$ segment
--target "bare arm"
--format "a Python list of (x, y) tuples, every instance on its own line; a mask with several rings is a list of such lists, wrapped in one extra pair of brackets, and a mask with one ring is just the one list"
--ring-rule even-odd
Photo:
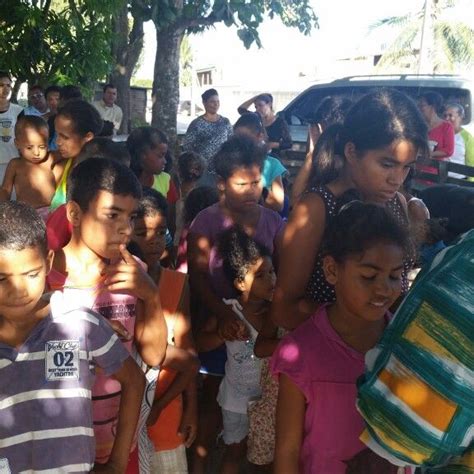
[(295, 384), (285, 374), (280, 374), (279, 379), (279, 386), (276, 416), (276, 439), (274, 469), (274, 474), (297, 474), (300, 472), (299, 465), (299, 458), (301, 447), (303, 440), (303, 432), (305, 413), (305, 398), (303, 394)]
[(145, 378), (142, 372), (130, 356), (128, 357), (118, 372), (114, 374), (114, 378), (121, 384), (121, 396), (117, 429), (114, 443), (109, 460), (106, 466), (115, 468), (119, 472), (125, 472), (128, 463), (128, 459), (139, 416), (141, 403), (145, 385)]
[(277, 335), (278, 330), (271, 320), (268, 313), (265, 317), (264, 323), (257, 337), (254, 348), (254, 353), (257, 357), (261, 358), (270, 357), (275, 350), (279, 342)]
[(279, 261), (277, 281), (271, 309), (271, 317), (274, 324), (289, 329), (293, 329), (307, 319), (312, 313), (316, 307), (315, 303), (305, 299), (305, 291), (314, 266), (321, 242), (325, 226), (325, 206), (323, 201), (317, 194), (311, 193), (304, 196), (296, 205), (284, 230), (282, 248), (279, 254)]
[(203, 327), (197, 332), (196, 337), (196, 344), (198, 351), (203, 352), (207, 352), (216, 349), (224, 344), (225, 340), (220, 334), (218, 330), (218, 323), (217, 318), (213, 317), (209, 317)]
[(240, 105), (237, 110), (240, 115), (242, 115), (248, 112), (249, 107), (253, 104), (255, 100), (258, 95), (255, 96), (247, 100)]
[(293, 205), (297, 204), (296, 203), (307, 188), (312, 169), (314, 149), (321, 133), (321, 128), (319, 124), (310, 124), (308, 131), (308, 150), (304, 161), (293, 183), (291, 199)]
[(271, 186), (268, 190), (268, 194), (264, 204), (265, 207), (269, 208), (278, 212), (282, 211), (284, 206), (284, 190), (282, 178), (281, 176), (277, 176), (271, 184)]
[(0, 201), (6, 201), (10, 200), (14, 185), (17, 167), (19, 160), (18, 158), (13, 158), (8, 164), (5, 173), (2, 185), (0, 189)]
[(229, 340), (236, 337), (242, 331), (243, 323), (238, 320), (230, 307), (225, 304), (213, 291), (211, 285), (209, 271), (209, 265), (211, 249), (211, 245), (209, 239), (205, 236), (192, 233), (188, 235), (188, 261), (191, 290), (198, 296), (200, 300), (208, 310), (210, 314), (214, 314), (225, 327), (224, 331)]
[[(176, 347), (187, 350), (191, 355), (196, 356), (197, 354), (193, 340), (190, 313), (190, 301), (189, 286), (187, 282), (184, 285), (180, 301), (176, 313), (174, 327), (174, 342)], [(183, 436), (186, 447), (190, 447), (196, 437), (197, 431), (197, 387), (196, 378), (194, 375), (188, 382), (183, 393), (183, 413), (180, 425), (179, 431)]]
[(177, 374), (175, 378), (164, 393), (157, 399), (153, 403), (147, 423), (150, 426), (156, 422), (162, 410), (173, 400), (184, 391), (190, 382), (196, 375), (199, 369), (199, 363), (198, 359), (186, 350), (175, 347), (171, 345), (167, 345), (165, 358), (162, 364), (162, 367), (175, 370)]
[(157, 287), (145, 270), (126, 249), (125, 246), (121, 246), (122, 261), (117, 264), (109, 265), (104, 272), (106, 277), (105, 283), (109, 291), (127, 291), (138, 298), (136, 306), (135, 340), (139, 353), (146, 364), (154, 367), (160, 364), (164, 358), (167, 344), (167, 328), (162, 309)]

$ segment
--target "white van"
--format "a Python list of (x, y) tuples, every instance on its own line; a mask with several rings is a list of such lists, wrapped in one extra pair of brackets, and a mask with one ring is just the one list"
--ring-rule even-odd
[(307, 89), (290, 102), (280, 114), (287, 121), (294, 142), (305, 142), (307, 137), (307, 127), (322, 100), (329, 96), (341, 96), (349, 98), (355, 102), (362, 96), (376, 89), (384, 87), (394, 88), (408, 95), (414, 99), (426, 92), (433, 91), (442, 95), (446, 103), (451, 102), (459, 103), (464, 107), (465, 113), (464, 126), (469, 132), (474, 134), (474, 126), (472, 119), (473, 81), (454, 75), (408, 75), (401, 75), (351, 76), (325, 83), (315, 84)]

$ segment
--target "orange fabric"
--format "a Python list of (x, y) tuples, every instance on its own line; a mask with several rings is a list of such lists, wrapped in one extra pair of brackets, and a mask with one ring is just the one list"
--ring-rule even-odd
[[(170, 450), (175, 449), (183, 444), (183, 437), (178, 434), (178, 431), (182, 416), (183, 410), (182, 396), (179, 396), (170, 402), (161, 413), (155, 424), (148, 428), (148, 435), (154, 446), (156, 451)], [(158, 287), (162, 306), (165, 318), (172, 318), (176, 312), (181, 299), (185, 284), (187, 280), (187, 275), (179, 272), (163, 268), (161, 274)], [(169, 369), (162, 369), (159, 374), (155, 395), (155, 399), (159, 398), (167, 389), (176, 377), (176, 371)]]

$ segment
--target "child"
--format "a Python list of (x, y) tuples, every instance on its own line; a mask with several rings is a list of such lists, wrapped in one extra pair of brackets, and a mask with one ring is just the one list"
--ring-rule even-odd
[(133, 233), (132, 240), (139, 248), (148, 267), (148, 272), (157, 285), (168, 330), (168, 345), (159, 375), (148, 421), (148, 436), (152, 443), (151, 456), (151, 472), (155, 473), (170, 474), (187, 472), (187, 464), (185, 448), (190, 446), (194, 440), (197, 428), (197, 409), (196, 388), (194, 379), (199, 367), (191, 335), (191, 325), (189, 313), (189, 292), (186, 274), (160, 267), (160, 259), (165, 249), (167, 203), (165, 198), (154, 189), (144, 188)]
[[(278, 159), (268, 154), (265, 158), (262, 170), (262, 182), (264, 190), (263, 197), (263, 205), (278, 212), (283, 211), (285, 200), (285, 195), (282, 177), (287, 171)], [(265, 144), (267, 138), (265, 130), (262, 120), (258, 114), (249, 112), (241, 116), (234, 125), (234, 133), (246, 135), (256, 140), (256, 143)]]
[(185, 199), (183, 213), (183, 226), (178, 245), (177, 254), (176, 269), (184, 273), (188, 273), (187, 254), (187, 236), (189, 232), (189, 227), (197, 215), (203, 210), (219, 201), (219, 193), (216, 188), (208, 186), (202, 186), (192, 190)]
[(100, 472), (124, 472), (137, 421), (144, 385), (144, 377), (106, 321), (99, 315), (84, 308), (69, 311), (61, 293), (53, 294), (49, 303), (42, 296), (53, 255), (47, 248), (44, 223), (31, 207), (19, 202), (0, 202), (0, 351), (0, 381), (1, 457), (0, 464), (2, 472), (91, 472), (94, 466), (95, 446), (92, 424), (91, 390), (97, 367), (114, 379), (122, 393), (122, 403), (119, 410), (116, 436), (109, 460)]
[(170, 175), (164, 171), (166, 163), (166, 156), (168, 149), (168, 140), (165, 134), (161, 131), (152, 127), (140, 127), (132, 131), (127, 140), (127, 147), (131, 156), (131, 163), (130, 167), (136, 175), (143, 186), (151, 187), (161, 193), (167, 200), (169, 205), (168, 222), (169, 228), (172, 234), (174, 234), (175, 226), (175, 206), (179, 196), (178, 191)]
[(73, 167), (77, 165), (76, 159), (79, 155), (84, 145), (91, 140), (101, 132), (103, 126), (103, 122), (97, 110), (90, 104), (82, 100), (73, 100), (66, 103), (59, 110), (55, 118), (56, 142), (60, 158), (55, 167), (60, 175), (54, 195), (51, 202), (51, 211), (66, 203), (67, 187), (67, 181)]
[(270, 253), (246, 234), (242, 229), (232, 228), (224, 232), (219, 239), (219, 252), (223, 259), (223, 269), (228, 282), (232, 284), (240, 295), (235, 299), (224, 299), (223, 302), (228, 305), (247, 329), (249, 335), (243, 339), (227, 340), (219, 330), (217, 317), (210, 317), (196, 338), (199, 350), (207, 351), (218, 348), (225, 342), (227, 354), (225, 374), (219, 389), (218, 400), (222, 410), (223, 422), (223, 438), (226, 448), (223, 459), (222, 472), (239, 472), (240, 463), (245, 456), (247, 436), (249, 425), (247, 413), (248, 404), (251, 399), (260, 395), (260, 361), (254, 356), (253, 349), (258, 334), (262, 327), (265, 314), (269, 309), (269, 302), (272, 298), (276, 278)]
[(178, 158), (178, 170), (180, 182), (180, 197), (176, 204), (176, 229), (174, 239), (174, 243), (177, 248), (178, 247), (184, 225), (184, 210), (185, 200), (191, 191), (196, 187), (197, 183), (204, 173), (206, 166), (205, 161), (200, 156), (193, 152), (183, 152)]
[[(137, 359), (152, 367), (159, 365), (164, 357), (167, 331), (156, 286), (142, 267), (125, 248), (130, 239), (141, 193), (141, 185), (129, 169), (115, 161), (89, 159), (75, 167), (70, 176), (68, 188), (67, 217), (72, 226), (72, 236), (68, 244), (56, 252), (51, 273), (48, 277), (48, 283), (51, 288), (63, 291), (71, 307), (82, 306), (90, 307), (106, 317), (125, 340), (126, 347)], [(93, 415), (97, 449), (97, 460), (104, 463), (109, 458), (116, 428), (116, 418), (120, 401), (120, 388), (108, 377), (102, 375), (97, 378), (93, 391), (94, 407)]]
[[(364, 354), (377, 343), (389, 321), (388, 309), (401, 293), (404, 254), (409, 243), (406, 230), (392, 218), (382, 206), (355, 201), (343, 207), (329, 227), (325, 237), (323, 269), (326, 279), (335, 287), (336, 299), (334, 303), (321, 306), (313, 316), (282, 340), (272, 359), (272, 371), (279, 381), (276, 430), (275, 473), (320, 473), (343, 474), (355, 458), (360, 464), (359, 453), (365, 449), (359, 438), (363, 428), (363, 422), (355, 407), (356, 395), (356, 380), (364, 372)], [(373, 472), (388, 472), (382, 469)], [(367, 469), (358, 472), (372, 472)]]
[(397, 466), (418, 465), (424, 474), (474, 473), (473, 406), (472, 376), (474, 367), (474, 310), (473, 287), (474, 263), (474, 229), (460, 237), (456, 244), (442, 251), (436, 258), (418, 277), (409, 294), (398, 309), (394, 319), (378, 344), (366, 357), (366, 373), (358, 381), (358, 395), (357, 406), (367, 425), (360, 439), (373, 450)]
[(0, 192), (0, 200), (10, 200), (14, 188), (18, 201), (24, 202), (36, 208), (42, 217), (46, 218), (48, 210), (56, 185), (56, 178), (53, 170), (54, 160), (52, 154), (48, 152), (48, 125), (40, 116), (22, 116), (15, 125), (15, 143), (20, 156), (11, 160), (8, 165)]
[[(234, 136), (223, 145), (215, 158), (215, 167), (218, 178), (218, 188), (222, 195), (221, 201), (200, 212), (190, 227), (188, 237), (188, 260), (192, 293), (199, 305), (201, 313), (194, 315), (197, 328), (201, 319), (205, 320), (210, 313), (218, 317), (222, 333), (229, 340), (237, 337), (247, 330), (229, 306), (223, 303), (222, 298), (231, 298), (236, 296), (236, 289), (223, 277), (222, 260), (218, 254), (216, 245), (219, 234), (224, 230), (238, 224), (256, 241), (277, 257), (283, 226), (283, 220), (276, 212), (258, 204), (262, 192), (261, 181), (261, 173), (265, 152), (255, 144), (254, 140), (244, 136)], [(218, 405), (214, 402), (221, 378), (224, 374), (225, 351), (223, 348), (200, 354), (201, 362), (201, 372), (207, 374), (203, 384), (204, 400), (209, 406), (201, 405), (208, 423), (198, 425), (202, 435), (198, 432), (197, 453), (195, 457), (194, 472), (202, 472), (209, 444), (216, 437), (220, 414)]]
[[(313, 161), (313, 169), (308, 191), (299, 198), (292, 211), (283, 238), (284, 251), (280, 260), (274, 299), (272, 303), (272, 319), (276, 325), (289, 329), (295, 328), (313, 314), (319, 304), (335, 301), (334, 288), (325, 279), (322, 266), (321, 241), (324, 231), (349, 193), (355, 192), (362, 201), (377, 203), (385, 207), (404, 225), (408, 225), (407, 204), (399, 190), (418, 156), (428, 154), (427, 127), (416, 105), (409, 97), (395, 90), (383, 89), (368, 94), (353, 105), (345, 117), (344, 124), (337, 124), (327, 128), (318, 140)], [(403, 294), (408, 291), (408, 272), (412, 265), (412, 255), (406, 255), (406, 265), (403, 281)]]
[[(74, 167), (87, 159), (91, 158), (98, 159), (110, 159), (123, 164), (128, 167), (130, 163), (130, 156), (123, 144), (101, 137), (97, 137), (85, 143), (74, 162)], [(54, 251), (61, 249), (68, 243), (71, 237), (72, 227), (67, 218), (65, 204), (62, 204), (49, 214), (46, 222), (47, 230), (48, 248)]]

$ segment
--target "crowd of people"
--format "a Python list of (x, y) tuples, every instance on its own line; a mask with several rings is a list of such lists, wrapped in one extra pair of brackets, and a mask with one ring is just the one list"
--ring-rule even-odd
[[(457, 104), (446, 104), (446, 122), (439, 117), (438, 97), (425, 93), (418, 103), (390, 88), (371, 93), (356, 102), (331, 97), (321, 104), (309, 133), (309, 152), (291, 191), (287, 187), (279, 153), (292, 145), (286, 122), (273, 112), (271, 94), (260, 94), (238, 107), (242, 117), (233, 125), (219, 114), (219, 95), (214, 88), (203, 93), (204, 114), (191, 122), (180, 153), (174, 161), (166, 134), (148, 125), (131, 131), (125, 146), (110, 139), (122, 120), (114, 106), (117, 90), (109, 83), (100, 104), (89, 105), (74, 86), (30, 89), (28, 110), (9, 103), (10, 76), (0, 72), (1, 164), (5, 167), (0, 200), (0, 472), (207, 473), (217, 445), (224, 449), (213, 470), (226, 473), (252, 472), (344, 474), (437, 472), (470, 472), (474, 467), (472, 380), (474, 354), (473, 233), (469, 231), (456, 246), (444, 249), (470, 226), (474, 213), (448, 238), (446, 219), (433, 219), (426, 204), (403, 187), (407, 177), (424, 157), (447, 158), (463, 140), (465, 157), (472, 152), (472, 139), (461, 127), (463, 108)], [(474, 207), (472, 194), (466, 197), (466, 213)], [(414, 267), (423, 271), (412, 286)]]

